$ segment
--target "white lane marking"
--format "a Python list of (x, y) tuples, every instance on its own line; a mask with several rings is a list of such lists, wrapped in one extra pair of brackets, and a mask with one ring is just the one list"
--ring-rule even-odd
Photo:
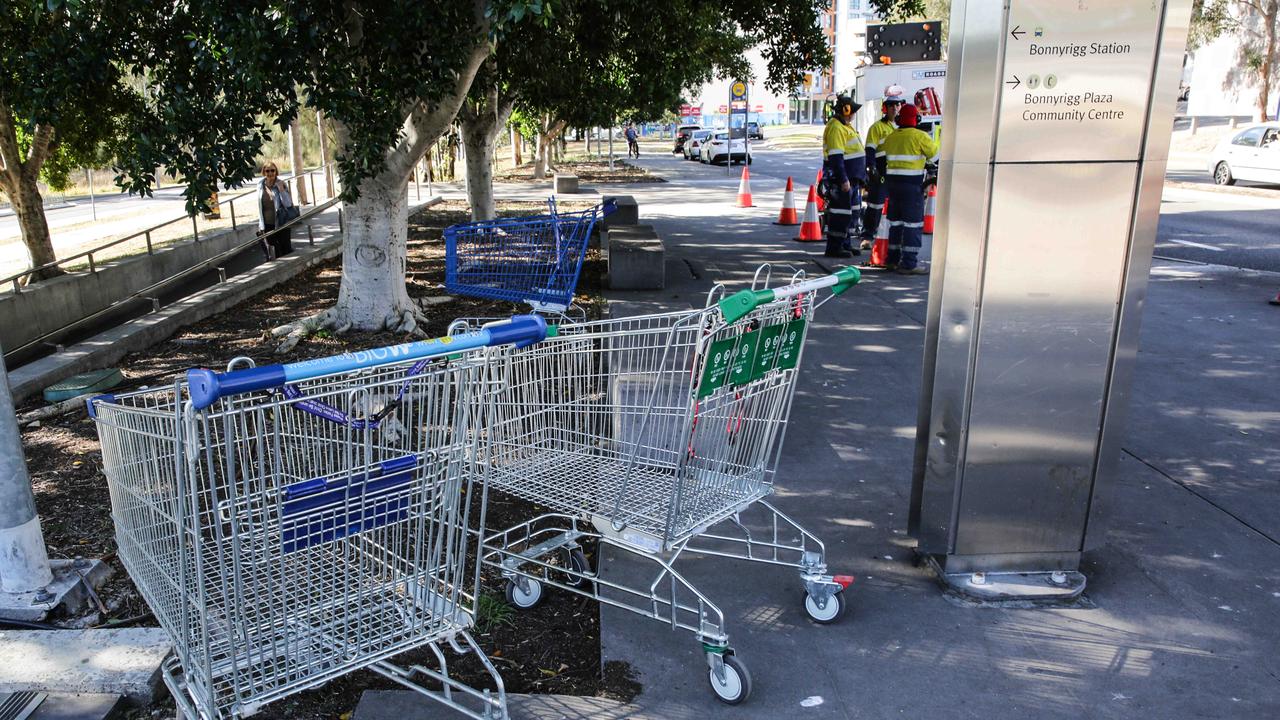
[(1226, 251), (1222, 248), (1206, 244), (1172, 238), (1168, 238), (1164, 241), (1175, 243), (1186, 246), (1219, 252), (1223, 252)]

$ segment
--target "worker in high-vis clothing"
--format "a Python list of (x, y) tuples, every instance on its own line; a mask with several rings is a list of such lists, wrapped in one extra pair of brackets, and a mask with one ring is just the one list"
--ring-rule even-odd
[[(898, 111), (905, 102), (904, 94), (900, 86), (889, 86), (881, 105), (882, 117), (868, 128), (865, 145), (868, 173), (866, 200), (862, 216), (861, 249), (871, 249), (881, 221), (887, 190), (885, 178), (878, 171), (878, 157), (884, 155), (879, 149), (880, 143), (897, 129), (895, 121)], [(895, 87), (899, 92), (895, 94), (890, 94)]]
[(860, 208), (861, 185), (866, 181), (866, 162), (865, 149), (860, 135), (852, 124), (853, 117), (860, 105), (847, 96), (839, 96), (836, 101), (831, 118), (823, 132), (824, 182), (827, 199), (826, 218), (826, 257), (848, 258), (861, 253), (852, 244), (849, 231), (853, 222), (855, 210)]
[(927, 274), (928, 270), (918, 263), (918, 254), (922, 243), (925, 197), (926, 163), (936, 162), (940, 145), (928, 134), (917, 128), (918, 114), (915, 105), (904, 104), (898, 112), (896, 123), (898, 128), (878, 145), (877, 156), (878, 169), (887, 180), (889, 232), (887, 264), (903, 274)]

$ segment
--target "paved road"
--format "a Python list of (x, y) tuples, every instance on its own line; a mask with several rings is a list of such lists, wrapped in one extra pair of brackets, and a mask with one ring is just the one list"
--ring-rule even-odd
[[(1167, 187), (1164, 194), (1156, 250), (1158, 256), (1172, 259), (1232, 266), (1258, 270), (1280, 271), (1280, 190), (1270, 197), (1239, 193)], [(817, 169), (816, 150), (779, 150), (757, 148), (750, 171), (757, 206), (779, 207), (781, 189), (789, 175), (796, 182), (796, 201), (801, 203)], [(672, 158), (646, 156), (642, 162), (664, 172), (677, 173), (681, 180), (694, 185), (736, 187), (740, 173), (739, 167), (713, 166)], [(1170, 160), (1170, 178), (1194, 180), (1199, 164), (1193, 155)]]

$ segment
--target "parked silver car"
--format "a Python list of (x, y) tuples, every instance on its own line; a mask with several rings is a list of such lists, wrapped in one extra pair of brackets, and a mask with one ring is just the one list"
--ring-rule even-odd
[(1208, 169), (1217, 185), (1230, 185), (1240, 180), (1268, 183), (1280, 183), (1280, 122), (1269, 122), (1251, 126), (1228, 136), (1211, 153)]

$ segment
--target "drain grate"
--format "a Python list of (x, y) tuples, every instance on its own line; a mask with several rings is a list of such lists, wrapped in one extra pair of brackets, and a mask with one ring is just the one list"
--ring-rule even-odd
[(15, 693), (0, 693), (0, 720), (25, 720), (39, 707), (46, 698), (46, 694), (39, 692), (24, 691)]

